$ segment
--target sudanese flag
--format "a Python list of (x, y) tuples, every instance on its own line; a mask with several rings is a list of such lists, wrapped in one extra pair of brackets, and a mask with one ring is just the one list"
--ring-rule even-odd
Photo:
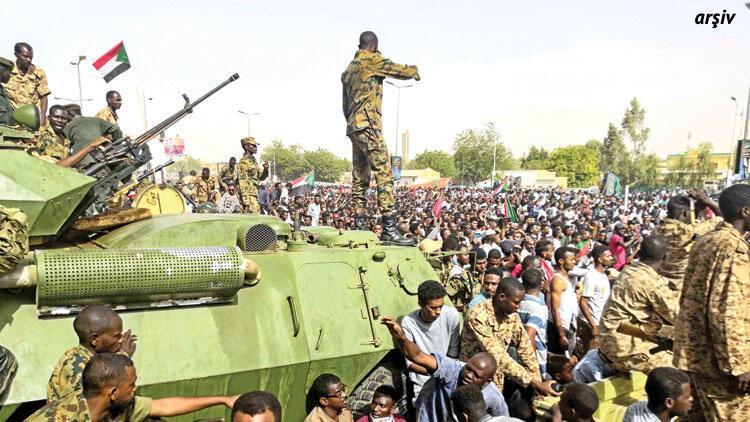
[(107, 83), (130, 68), (130, 63), (123, 43), (121, 40), (118, 44), (96, 60), (93, 65), (100, 73), (105, 81)]

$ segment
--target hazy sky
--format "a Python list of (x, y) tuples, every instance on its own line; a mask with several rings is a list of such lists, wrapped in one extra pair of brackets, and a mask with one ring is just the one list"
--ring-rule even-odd
[[(121, 125), (127, 133), (138, 134), (143, 128), (141, 92), (154, 99), (146, 102), (148, 120), (151, 124), (180, 108), (183, 91), (194, 99), (237, 71), (241, 78), (217, 94), (171, 131), (185, 137), (188, 154), (216, 161), (240, 153), (239, 139), (247, 134), (247, 120), (237, 110), (262, 113), (252, 118), (252, 132), (262, 145), (275, 137), (311, 149), (322, 146), (349, 158), (351, 151), (341, 110), (340, 74), (355, 53), (359, 32), (372, 29), (379, 35), (381, 53), (397, 62), (418, 65), (423, 79), (401, 93), (400, 128), (411, 133), (411, 156), (425, 149), (451, 150), (454, 136), (465, 128), (480, 128), (486, 121), (495, 121), (504, 142), (519, 157), (532, 145), (550, 148), (604, 137), (609, 121), (618, 124), (631, 98), (636, 96), (647, 110), (646, 123), (652, 129), (648, 149), (662, 156), (683, 151), (692, 132), (691, 146), (710, 140), (717, 151), (729, 151), (735, 106), (730, 97), (738, 97), (740, 113), (746, 106), (750, 76), (750, 13), (741, 1), (547, 1), (525, 2), (493, 1), (370, 2), (346, 1), (184, 1), (56, 2), (42, 0), (28, 19), (6, 19), (0, 29), (1, 55), (12, 59), (12, 43), (23, 40), (35, 47), (35, 62), (47, 72), (52, 96), (78, 98), (76, 68), (68, 63), (82, 53), (89, 58), (80, 65), (84, 98), (95, 99), (84, 104), (84, 113), (92, 115), (105, 105), (104, 94), (109, 88), (119, 90), (124, 96)], [(123, 39), (133, 68), (106, 85), (90, 63)], [(394, 148), (397, 91), (386, 84), (384, 103), (384, 131), (389, 148)], [(695, 25), (696, 13), (721, 13), (724, 9), (737, 15), (731, 25)], [(29, 2), (3, 0), (4, 10), (29, 10)], [(744, 119), (738, 119), (736, 132), (739, 136)]]

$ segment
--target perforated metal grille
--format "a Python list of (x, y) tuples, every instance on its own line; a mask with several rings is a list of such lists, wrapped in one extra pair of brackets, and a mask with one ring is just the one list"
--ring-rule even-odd
[(146, 302), (159, 300), (233, 296), (242, 285), (244, 275), (241, 266), (242, 255), (238, 248), (218, 247), (195, 248), (131, 249), (107, 250), (50, 250), (37, 252), (37, 261), (39, 273), (39, 284), (37, 290), (37, 305), (72, 305), (80, 303), (101, 301), (111, 303)]
[(277, 250), (277, 234), (271, 227), (265, 224), (257, 224), (248, 229), (245, 235), (245, 251), (250, 252), (275, 251)]

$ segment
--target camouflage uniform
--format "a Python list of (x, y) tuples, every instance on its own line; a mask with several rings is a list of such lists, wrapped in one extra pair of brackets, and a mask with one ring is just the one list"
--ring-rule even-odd
[[(613, 285), (610, 296), (604, 307), (600, 322), (599, 349), (609, 361), (610, 368), (618, 372), (626, 372), (630, 370), (636, 370), (646, 373), (657, 367), (671, 366), (672, 354), (666, 350), (653, 355), (648, 352), (656, 345), (647, 341), (616, 332), (621, 323), (630, 323), (648, 331), (653, 331), (657, 328), (674, 325), (677, 309), (671, 306), (677, 301), (673, 297), (677, 294), (669, 289), (667, 282), (651, 267), (641, 262), (634, 262), (624, 268)], [(649, 330), (648, 326), (655, 329)]]
[(473, 297), (481, 292), (481, 284), (477, 282), (469, 270), (464, 269), (458, 265), (454, 265), (450, 270), (448, 274), (447, 280), (444, 284), (447, 294), (449, 298), (460, 313), (463, 313), (465, 307), (470, 302)]
[[(27, 418), (24, 422), (91, 422), (92, 420), (87, 402), (83, 395), (74, 394), (70, 394), (60, 400), (49, 403)], [(126, 410), (125, 414), (113, 419), (119, 422), (139, 422), (147, 420), (150, 416), (152, 404), (152, 399), (150, 398), (136, 396), (130, 408)]]
[(220, 182), (225, 190), (229, 182), (234, 182), (236, 187), (237, 184), (238, 175), (237, 169), (236, 165), (234, 169), (227, 167), (221, 170), (219, 178)]
[(95, 117), (106, 121), (113, 124), (117, 125), (119, 118), (114, 110), (108, 106), (96, 113)]
[(382, 104), (383, 80), (387, 77), (402, 79), (419, 79), (418, 69), (395, 63), (383, 57), (380, 53), (359, 50), (341, 77), (343, 88), (343, 110), (347, 123), (347, 135), (352, 143), (352, 195), (356, 208), (363, 209), (366, 205), (365, 193), (369, 186), (371, 172), (376, 180), (378, 205), (381, 213), (390, 214), (395, 201), (393, 194), (393, 178), (388, 160), (389, 156), (382, 134), (381, 108)]
[(16, 208), (6, 208), (0, 204), (0, 275), (9, 274), (28, 251), (28, 234), (27, 217), (22, 211)]
[[(504, 378), (507, 376), (523, 386), (528, 386), (531, 381), (541, 379), (538, 361), (530, 339), (517, 313), (507, 315), (500, 321), (495, 314), (492, 300), (487, 300), (469, 310), (465, 318), (461, 342), (459, 360), (465, 362), (475, 354), (484, 351), (488, 352), (494, 356), (497, 361), (497, 371), (494, 377), (494, 383), (502, 391), (504, 384)], [(508, 353), (508, 346), (514, 346), (522, 363), (518, 363)]]
[(667, 248), (665, 257), (657, 272), (668, 281), (671, 289), (680, 292), (691, 248), (696, 238), (714, 229), (719, 222), (724, 221), (719, 217), (715, 217), (707, 220), (697, 221), (692, 224), (686, 224), (674, 219), (665, 219), (661, 225), (655, 230), (655, 234), (664, 237), (667, 242)]
[(11, 104), (14, 109), (26, 104), (32, 104), (39, 108), (41, 104), (41, 98), (50, 94), (47, 80), (45, 72), (39, 67), (33, 65), (26, 73), (22, 75), (19, 69), (15, 66), (11, 72), (11, 78), (8, 83), (4, 85), (7, 94)]
[(750, 395), (738, 391), (736, 377), (750, 371), (750, 342), (747, 337), (750, 332), (750, 306), (747, 301), (750, 296), (750, 249), (742, 234), (727, 222), (722, 222), (711, 232), (698, 239), (690, 254), (680, 300), (680, 310), (675, 329), (674, 362), (675, 366), (690, 373), (701, 406), (708, 421), (745, 421), (750, 415)]
[(195, 177), (194, 184), (195, 198), (198, 203), (211, 202), (217, 205), (218, 201), (218, 193), (215, 191), (218, 190), (220, 185), (218, 179), (211, 174), (208, 179), (204, 180), (201, 176)]
[(53, 370), (48, 384), (47, 393), (47, 403), (59, 400), (64, 397), (70, 394), (81, 394), (83, 389), (82, 378), (83, 371), (87, 363), (95, 354), (80, 344), (65, 352)]
[(4, 88), (0, 84), (0, 125), (10, 125), (13, 123), (12, 114), (13, 110), (6, 92)]
[[(252, 213), (259, 213), (260, 209), (258, 201), (259, 184), (261, 180), (265, 180), (267, 176), (267, 170), (258, 162), (254, 156), (247, 152), (245, 152), (236, 167), (240, 195), (241, 201), (245, 208), (245, 212)], [(246, 137), (241, 140), (243, 145), (250, 143), (255, 144), (255, 139), (251, 137)]]
[(39, 135), (37, 136), (36, 145), (39, 155), (51, 158), (58, 161), (68, 157), (71, 143), (63, 134), (61, 141), (48, 120), (46, 124), (40, 128)]

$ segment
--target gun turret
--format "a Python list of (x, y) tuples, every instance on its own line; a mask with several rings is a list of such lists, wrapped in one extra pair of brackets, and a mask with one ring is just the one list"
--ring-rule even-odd
[(150, 161), (151, 155), (147, 145), (148, 141), (154, 138), (192, 112), (195, 107), (230, 83), (238, 79), (240, 75), (234, 74), (192, 103), (184, 93), (185, 104), (181, 109), (134, 139), (126, 137), (115, 140), (107, 146), (95, 150), (89, 155), (93, 160), (84, 160), (78, 168), (82, 173), (98, 179), (62, 227), (58, 235), (63, 237), (72, 225), (73, 221), (91, 211), (92, 207), (96, 212), (103, 213), (107, 211), (106, 200), (116, 193), (121, 183), (130, 179), (135, 171)]

